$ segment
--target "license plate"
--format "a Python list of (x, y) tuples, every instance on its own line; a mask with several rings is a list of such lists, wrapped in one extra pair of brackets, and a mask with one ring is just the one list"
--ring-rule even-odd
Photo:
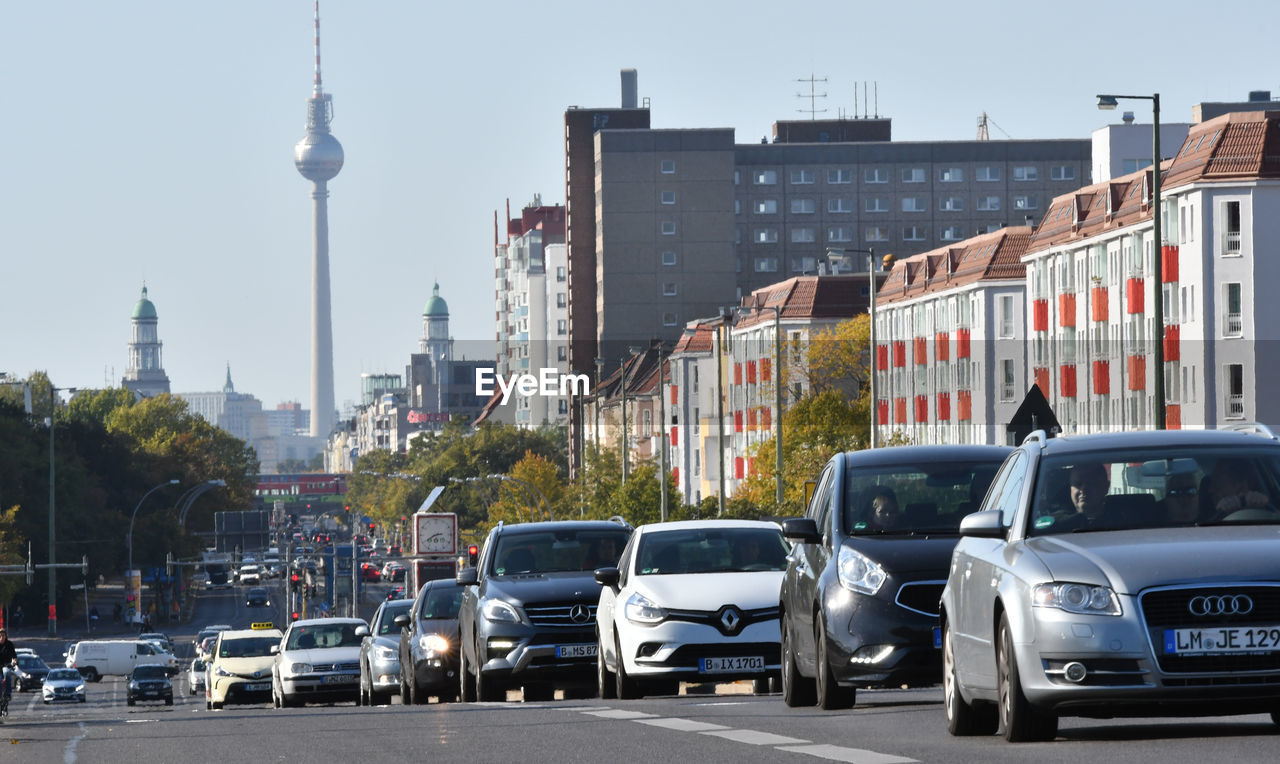
[(249, 692), (266, 692), (271, 690), (271, 684), (268, 682), (263, 682), (261, 683), (248, 683), (243, 686), (244, 691)]
[(941, 631), (940, 627), (934, 627), (933, 632), (933, 644), (934, 648), (940, 649), (942, 646), (942, 640)]
[(597, 644), (592, 643), (588, 644), (583, 644), (561, 645), (556, 647), (556, 658), (578, 658), (595, 657), (597, 654)]
[(341, 684), (352, 684), (358, 682), (358, 677), (354, 675), (328, 675), (321, 677), (322, 684), (330, 685)]
[(1187, 629), (1168, 629), (1164, 631), (1164, 653), (1169, 654), (1187, 655), (1204, 654), (1232, 654), (1280, 651), (1280, 626), (1253, 626), (1249, 627), (1230, 627)]
[(750, 657), (728, 657), (706, 658), (700, 659), (699, 666), (699, 672), (705, 674), (742, 672), (765, 671), (765, 659), (761, 656), (752, 656)]

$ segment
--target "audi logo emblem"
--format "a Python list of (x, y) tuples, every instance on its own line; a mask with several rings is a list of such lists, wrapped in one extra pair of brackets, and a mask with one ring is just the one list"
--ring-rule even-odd
[(1251, 613), (1254, 607), (1253, 599), (1246, 595), (1214, 595), (1208, 596), (1200, 595), (1192, 598), (1188, 604), (1188, 611), (1194, 616), (1245, 615)]

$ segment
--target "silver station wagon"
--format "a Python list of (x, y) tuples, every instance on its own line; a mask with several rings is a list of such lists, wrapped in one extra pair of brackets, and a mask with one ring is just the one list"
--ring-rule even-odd
[(963, 519), (942, 598), (944, 695), (949, 731), (956, 736), (1002, 732), (1010, 742), (1054, 739), (1060, 717), (1186, 716), (1269, 713), (1280, 724), (1280, 440), (1264, 432), (1166, 431), (1048, 438), (1035, 432), (1006, 459), (979, 511)]

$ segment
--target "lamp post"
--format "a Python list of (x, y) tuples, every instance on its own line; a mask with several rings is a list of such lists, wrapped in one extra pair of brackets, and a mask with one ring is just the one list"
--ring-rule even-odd
[(1153, 364), (1155, 371), (1153, 376), (1154, 420), (1155, 429), (1162, 430), (1166, 428), (1166, 411), (1164, 373), (1164, 332), (1162, 241), (1160, 125), (1160, 95), (1156, 93), (1149, 96), (1139, 95), (1117, 95), (1099, 94), (1097, 106), (1101, 110), (1115, 110), (1118, 99), (1151, 100), (1153, 110), (1152, 141), (1153, 153), (1152, 176), (1153, 264), (1152, 273), (1155, 286), (1153, 315), (1156, 335), (1153, 352)]
[(782, 358), (781, 327), (780, 323), (781, 311), (780, 306), (748, 305), (738, 308), (745, 311), (770, 310), (774, 312), (774, 358), (775, 418), (775, 440), (776, 462), (775, 466), (776, 488), (776, 503), (781, 508), (784, 498), (782, 417), (783, 409), (781, 376)]
[(726, 502), (725, 473), (725, 435), (723, 382), (724, 372), (723, 346), (724, 342), (724, 333), (727, 317), (722, 309), (721, 317), (716, 325), (717, 394), (716, 408), (717, 424), (718, 458), (718, 516), (723, 516)]
[(667, 480), (668, 472), (668, 462), (667, 455), (669, 443), (666, 428), (665, 399), (665, 385), (666, 373), (663, 347), (660, 343), (657, 347), (658, 352), (659, 394), (659, 418), (660, 422), (659, 433), (660, 465), (660, 522), (666, 522), (668, 517), (668, 505), (669, 501)]
[(622, 436), (621, 441), (621, 483), (625, 485), (628, 475), (628, 434), (627, 411), (627, 369), (628, 359), (620, 360), (621, 411)]
[(134, 593), (133, 588), (132, 576), (133, 566), (133, 555), (132, 538), (135, 518), (144, 501), (155, 491), (170, 485), (175, 485), (179, 483), (179, 479), (171, 479), (152, 488), (145, 493), (136, 505), (131, 517), (128, 535), (128, 568), (126, 572), (128, 587), (128, 593), (134, 597), (134, 603), (140, 602), (140, 592)]
[[(878, 438), (877, 431), (878, 405), (876, 393), (876, 294), (878, 286), (876, 280), (876, 265), (874, 247), (863, 249), (828, 250), (832, 253), (849, 254), (865, 254), (869, 256), (868, 264), (869, 292), (869, 340), (870, 348), (868, 380), (870, 405), (869, 410), (870, 433), (869, 438), (869, 447), (873, 449), (877, 447)], [(886, 256), (887, 259), (893, 256)]]
[(600, 409), (602, 388), (601, 388), (603, 369), (605, 362), (603, 358), (597, 358), (593, 360), (596, 368), (596, 385), (593, 400), (594, 424), (593, 446), (595, 455), (598, 463), (599, 455), (600, 431)]
[(183, 493), (175, 503), (178, 510), (179, 526), (185, 529), (185, 522), (189, 511), (194, 502), (199, 496), (215, 487), (226, 487), (225, 479), (211, 479), (193, 486)]
[(56, 565), (55, 526), (55, 473), (54, 450), (54, 435), (57, 392), (64, 391), (74, 394), (78, 388), (56, 388), (50, 379), (49, 446), (49, 501), (48, 524), (48, 560), (49, 564), (48, 593), (48, 633), (50, 637), (56, 636)]

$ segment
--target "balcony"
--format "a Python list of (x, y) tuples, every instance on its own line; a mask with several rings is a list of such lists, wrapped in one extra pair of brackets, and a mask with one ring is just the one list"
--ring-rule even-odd
[(1231, 394), (1227, 396), (1226, 413), (1226, 418), (1231, 419), (1244, 419), (1244, 403), (1242, 394)]
[(1224, 337), (1239, 337), (1243, 336), (1243, 325), (1242, 314), (1238, 312), (1227, 313), (1225, 317), (1224, 332)]
[(1224, 233), (1223, 252), (1223, 256), (1239, 256), (1241, 253), (1241, 235), (1240, 231), (1228, 231)]

